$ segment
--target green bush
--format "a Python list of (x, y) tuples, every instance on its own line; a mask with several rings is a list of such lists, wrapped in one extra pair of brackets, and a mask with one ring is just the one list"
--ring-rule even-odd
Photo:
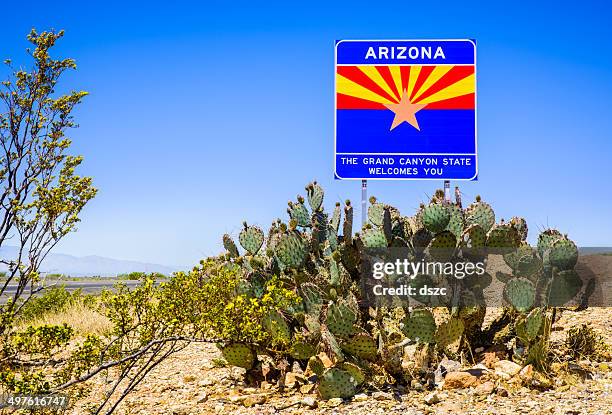
[(91, 296), (84, 296), (80, 288), (71, 292), (66, 289), (64, 285), (59, 285), (48, 288), (42, 291), (41, 295), (30, 298), (21, 309), (17, 319), (22, 322), (31, 321), (44, 315), (53, 312), (59, 312), (66, 309), (77, 301), (86, 298), (86, 302), (92, 302)]

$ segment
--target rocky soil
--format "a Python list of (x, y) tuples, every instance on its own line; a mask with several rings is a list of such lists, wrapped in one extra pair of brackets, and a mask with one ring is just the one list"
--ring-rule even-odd
[[(213, 344), (191, 344), (156, 368), (142, 384), (121, 404), (118, 414), (173, 414), (177, 415), (200, 414), (390, 414), (560, 414), (567, 415), (590, 414), (612, 414), (612, 362), (593, 362), (586, 360), (573, 363), (556, 363), (556, 374), (547, 379), (533, 372), (529, 366), (524, 368), (506, 360), (499, 360), (495, 353), (484, 354), (485, 358), (477, 366), (462, 366), (459, 362), (445, 361), (447, 375), (439, 379), (435, 390), (427, 390), (417, 383), (408, 388), (390, 386), (380, 390), (367, 390), (349, 400), (335, 399), (324, 401), (317, 397), (315, 386), (299, 373), (289, 373), (288, 386), (282, 394), (276, 386), (264, 383), (261, 388), (249, 388), (242, 382), (241, 369), (219, 366), (220, 354)], [(605, 337), (608, 345), (612, 344), (612, 308), (594, 308), (581, 312), (564, 312), (553, 334), (553, 340), (559, 349), (568, 328), (587, 322)], [(70, 414), (86, 414), (88, 406), (100, 398), (104, 384), (94, 385), (90, 395), (78, 402)]]

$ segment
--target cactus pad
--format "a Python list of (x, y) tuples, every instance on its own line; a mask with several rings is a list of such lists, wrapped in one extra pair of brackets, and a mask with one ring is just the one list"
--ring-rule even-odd
[(338, 232), (341, 218), (341, 208), (340, 203), (336, 203), (332, 216), (330, 220), (330, 225), (336, 232), (337, 233)]
[(551, 248), (553, 242), (563, 236), (558, 230), (554, 229), (547, 229), (540, 233), (538, 237), (537, 248), (539, 255), (543, 257), (545, 252)]
[(266, 330), (274, 343), (289, 344), (291, 337), (291, 333), (289, 328), (285, 320), (279, 312), (273, 311), (264, 317), (262, 321), (263, 326)]
[(480, 225), (476, 224), (472, 224), (466, 228), (462, 235), (460, 243), (462, 247), (464, 254), (472, 258), (476, 257), (480, 257), (485, 254), (486, 238), (486, 233)]
[(224, 248), (228, 251), (231, 257), (236, 258), (239, 256), (239, 253), (236, 245), (232, 238), (228, 234), (224, 234), (223, 237), (223, 244)]
[(457, 240), (455, 236), (452, 232), (448, 231), (442, 231), (434, 236), (432, 240), (429, 245), (429, 253), (432, 258), (439, 261), (446, 261), (451, 259), (454, 254), (454, 251), (457, 244)]
[(339, 337), (348, 337), (355, 333), (354, 325), (357, 319), (357, 317), (353, 310), (349, 306), (343, 302), (331, 304), (328, 308), (325, 322), (330, 332)]
[(315, 374), (319, 377), (322, 375), (325, 370), (325, 366), (324, 366), (323, 362), (319, 356), (313, 356), (309, 358), (307, 365), (307, 371), (311, 372)]
[(323, 201), (324, 196), (324, 192), (321, 186), (315, 181), (306, 186), (307, 198), (313, 212), (320, 211)]
[(289, 207), (287, 210), (291, 219), (296, 221), (297, 226), (306, 227), (310, 225), (310, 215), (306, 207), (303, 203), (298, 201), (297, 203), (289, 202)]
[(508, 253), (509, 249), (518, 247), (520, 244), (520, 237), (518, 231), (514, 227), (509, 224), (501, 224), (499, 225), (494, 225), (487, 234), (487, 239), (486, 243), (488, 248), (510, 248), (503, 251)]
[(247, 370), (252, 368), (255, 360), (255, 354), (252, 349), (248, 346), (244, 344), (238, 343), (232, 343), (228, 345), (223, 347), (219, 347), (221, 351), (222, 355), (229, 365), (234, 366), (241, 367), (247, 369)]
[(526, 241), (528, 234), (528, 227), (527, 223), (525, 219), (521, 217), (512, 217), (510, 221), (511, 226), (513, 226), (517, 231), (520, 237), (521, 241)]
[(524, 312), (530, 309), (534, 305), (536, 292), (533, 283), (527, 279), (523, 278), (514, 278), (507, 283), (504, 289), (504, 294), (509, 303), (520, 312)]
[(319, 393), (322, 399), (343, 398), (349, 398), (356, 394), (357, 388), (357, 383), (353, 376), (347, 371), (334, 367), (332, 367), (324, 372), (321, 378), (318, 388)]
[(306, 342), (300, 341), (292, 344), (290, 351), (290, 355), (295, 359), (300, 360), (306, 360), (311, 358), (315, 356), (317, 352), (315, 346)]
[(565, 237), (561, 237), (552, 242), (549, 253), (549, 260), (551, 265), (556, 267), (561, 270), (572, 270), (578, 261), (578, 249), (573, 241)]
[(376, 342), (369, 334), (363, 333), (359, 333), (354, 336), (349, 340), (341, 343), (341, 348), (346, 352), (352, 355), (363, 359), (370, 360), (375, 360), (377, 351)]
[(543, 317), (541, 308), (534, 308), (525, 318), (525, 319), (519, 322), (516, 327), (517, 335), (522, 338), (530, 342), (531, 342), (535, 339), (539, 332), (543, 322)]
[(370, 223), (378, 227), (382, 226), (384, 217), (384, 204), (376, 202), (374, 198), (370, 200), (371, 203), (368, 209), (367, 216), (368, 214), (368, 219)]
[(435, 320), (431, 312), (426, 309), (414, 309), (410, 316), (405, 318), (403, 322), (402, 332), (410, 339), (418, 341), (422, 343), (432, 343), (435, 341), (436, 325)]
[(436, 233), (443, 231), (448, 225), (451, 219), (451, 213), (450, 209), (446, 206), (441, 204), (433, 203), (423, 208), (421, 213), (421, 217), (424, 227), (431, 232)]
[(417, 252), (421, 252), (428, 246), (432, 239), (432, 235), (426, 228), (421, 228), (416, 231), (412, 236), (411, 241), (413, 246)]
[(299, 268), (304, 262), (308, 253), (306, 244), (298, 232), (291, 232), (281, 236), (276, 245), (275, 250), (276, 255), (284, 267), (289, 268)]
[(254, 226), (248, 226), (245, 221), (244, 226), (239, 235), (239, 241), (241, 246), (252, 255), (256, 255), (261, 248), (263, 244), (264, 240), (264, 234), (260, 227)]
[(524, 256), (528, 256), (532, 257), (534, 252), (530, 245), (526, 242), (522, 242), (516, 249), (506, 253), (503, 256), (504, 262), (513, 270), (518, 269), (520, 259)]
[(465, 215), (466, 224), (469, 225), (476, 224), (480, 225), (483, 230), (487, 232), (492, 228), (495, 223), (495, 214), (493, 210), (490, 205), (484, 202), (480, 201), (476, 201), (469, 206), (466, 210)]
[(344, 214), (343, 231), (343, 235), (344, 241), (350, 243), (352, 237), (353, 219), (353, 207), (348, 202), (344, 208), (345, 216)]
[(375, 228), (371, 228), (369, 229), (365, 229), (361, 234), (361, 238), (365, 247), (371, 249), (378, 249), (387, 247), (387, 240), (383, 231), (383, 230)]
[(451, 231), (455, 236), (458, 240), (461, 236), (464, 228), (464, 217), (462, 209), (456, 205), (450, 205), (449, 208), (451, 215), (450, 220), (445, 230)]
[(315, 284), (310, 283), (302, 284), (299, 290), (307, 313), (314, 316), (318, 319), (321, 310), (323, 305), (323, 295), (321, 291)]
[(356, 385), (360, 385), (364, 383), (366, 379), (364, 372), (360, 367), (353, 363), (347, 362), (342, 362), (337, 366), (341, 369), (349, 373), (355, 381)]
[(440, 347), (445, 348), (460, 339), (460, 338), (464, 331), (464, 326), (463, 322), (458, 318), (452, 317), (439, 325), (436, 332), (435, 337), (436, 342)]
[(579, 275), (573, 270), (567, 270), (565, 271), (555, 272), (550, 287), (548, 298), (548, 306), (564, 306), (573, 299), (581, 290), (583, 283)]

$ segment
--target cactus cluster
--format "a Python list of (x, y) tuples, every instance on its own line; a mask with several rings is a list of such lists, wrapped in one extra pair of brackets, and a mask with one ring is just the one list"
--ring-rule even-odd
[[(241, 267), (243, 277), (242, 292), (259, 298), (265, 295), (263, 287), (272, 276), (279, 276), (284, 287), (294, 291), (302, 301), (298, 306), (278, 310), (266, 316), (261, 323), (268, 335), (267, 343), (252, 345), (231, 343), (221, 346), (221, 352), (229, 364), (253, 370), (258, 368), (258, 355), (268, 354), (278, 361), (297, 362), (307, 371), (317, 376), (319, 393), (324, 398), (349, 397), (370, 382), (391, 376), (403, 382), (415, 374), (400, 368), (405, 344), (416, 344), (426, 355), (436, 350), (445, 353), (456, 353), (483, 341), (482, 328), (486, 308), (476, 302), (464, 306), (463, 299), (480, 295), (493, 279), (487, 274), (471, 285), (475, 292), (462, 293), (458, 302), (433, 304), (420, 296), (414, 299), (427, 305), (389, 307), (367, 304), (360, 289), (362, 264), (366, 252), (396, 248), (403, 248), (412, 260), (427, 259), (456, 262), (486, 258), (488, 251), (503, 255), (512, 272), (496, 276), (505, 284), (504, 297), (516, 317), (510, 323), (523, 359), (541, 344), (548, 314), (545, 307), (550, 297), (560, 301), (580, 288), (573, 268), (577, 260), (577, 249), (572, 241), (555, 230), (544, 231), (538, 239), (537, 250), (526, 244), (527, 224), (522, 217), (496, 223), (493, 208), (479, 198), (464, 210), (458, 202), (447, 201), (440, 191), (412, 216), (403, 216), (398, 209), (371, 198), (366, 223), (358, 232), (353, 232), (353, 209), (350, 201), (336, 203), (330, 216), (324, 211), (324, 191), (318, 183), (313, 182), (305, 187), (306, 195), (288, 204), (288, 221), (275, 220), (265, 237), (261, 228), (245, 223), (238, 237), (242, 253), (229, 235), (222, 236), (227, 253), (218, 258), (223, 263)], [(436, 275), (418, 275), (411, 284), (430, 285), (440, 277)], [(328, 359), (319, 358), (323, 352)]]

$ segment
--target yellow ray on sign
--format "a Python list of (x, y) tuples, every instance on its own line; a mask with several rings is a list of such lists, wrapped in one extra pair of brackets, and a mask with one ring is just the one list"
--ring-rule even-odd
[(435, 93), (419, 102), (419, 104), (426, 104), (453, 98), (475, 92), (475, 75), (471, 74), (457, 82)]
[(336, 74), (336, 89), (338, 93), (363, 99), (374, 102), (385, 104), (391, 103), (391, 101), (360, 85), (350, 80), (339, 74)]
[(420, 66), (412, 66), (410, 70), (410, 74), (409, 79), (407, 91), (409, 97), (412, 96), (412, 91), (422, 67)]
[(377, 69), (373, 66), (358, 66), (359, 69), (367, 76), (379, 86), (392, 97), (396, 97), (399, 101), (399, 97), (395, 93), (388, 85), (382, 76)]
[(414, 95), (413, 102), (418, 102), (418, 97), (427, 91), (427, 90), (453, 68), (452, 66), (436, 66), (419, 89)]
[(389, 69), (393, 79), (395, 85), (398, 92), (399, 91), (401, 95), (402, 93), (402, 86), (401, 71), (399, 66), (390, 66)]

